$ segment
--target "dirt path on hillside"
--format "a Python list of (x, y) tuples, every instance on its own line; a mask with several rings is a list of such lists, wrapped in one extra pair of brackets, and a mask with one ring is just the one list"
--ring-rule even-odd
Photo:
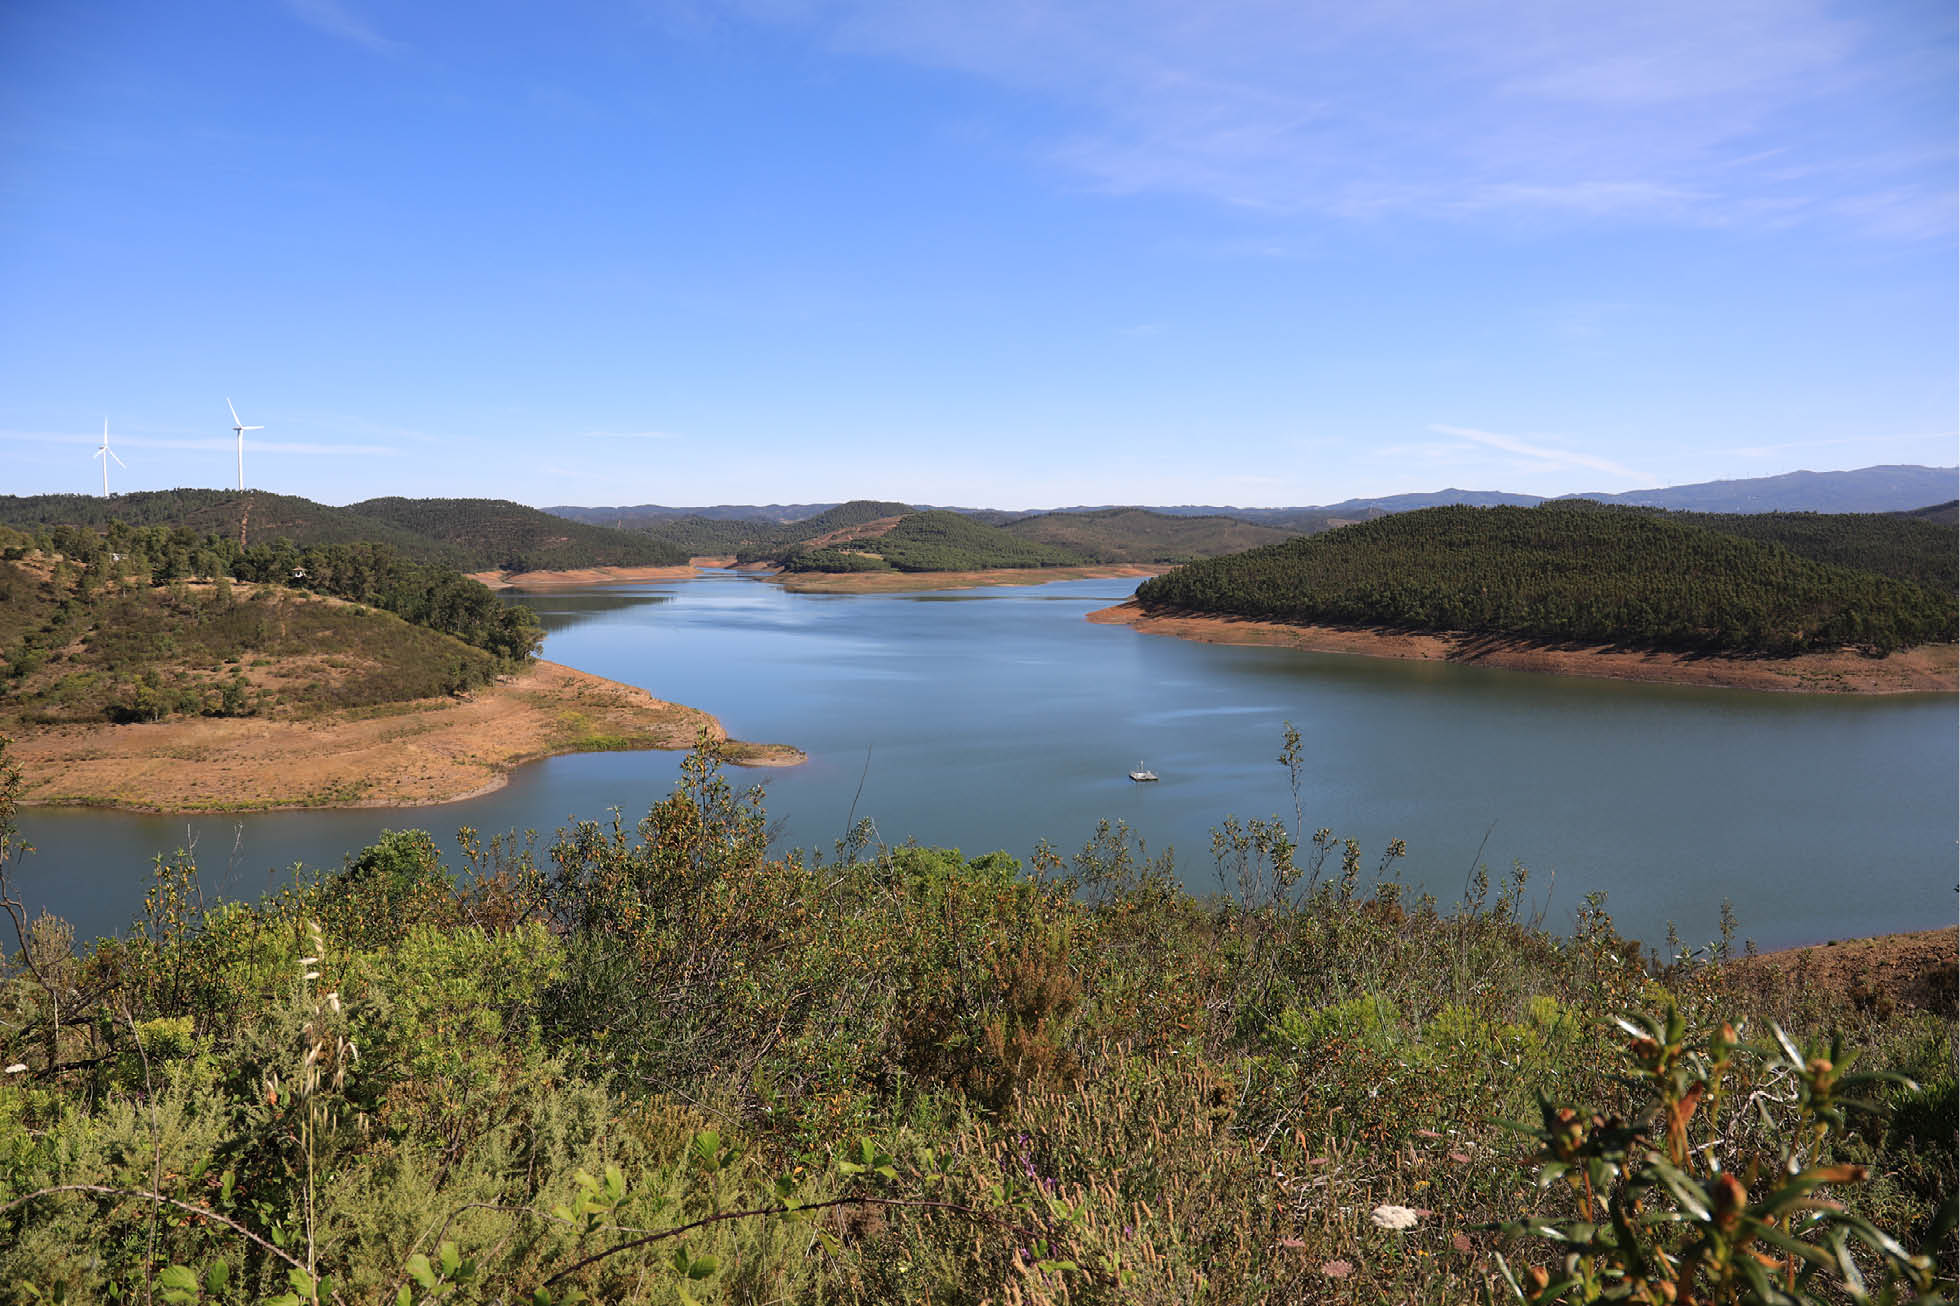
[[(725, 742), (727, 732), (708, 712), (656, 699), (645, 690), (544, 661), (518, 675), (460, 698), (419, 700), (298, 720), (188, 718), (152, 724), (69, 726), (25, 730), (7, 748), (24, 773), (24, 804), (90, 805), (165, 811), (254, 810), (285, 808), (411, 807), (461, 800), (500, 788), (513, 767), (560, 753), (691, 747), (700, 731)], [(727, 741), (726, 761), (751, 766), (797, 765), (806, 758), (793, 747)]]

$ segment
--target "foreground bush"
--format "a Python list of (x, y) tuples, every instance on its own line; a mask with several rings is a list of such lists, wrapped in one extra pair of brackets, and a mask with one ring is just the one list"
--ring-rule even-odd
[[(160, 860), (145, 916), (127, 936), (78, 951), (58, 922), (24, 920), (1, 991), (0, 1281), (21, 1300), (309, 1301), (1154, 1302), (1723, 1300), (1852, 1299), (1866, 1283), (1936, 1296), (1955, 1272), (1939, 1211), (1954, 1189), (1953, 1026), (1923, 1012), (1888, 1019), (1723, 963), (1727, 946), (1659, 961), (1618, 935), (1597, 902), (1564, 937), (1519, 919), (1523, 874), (1450, 908), (1404, 900), (1386, 857), (1369, 887), (1358, 848), (1319, 831), (1301, 846), (1282, 821), (1226, 822), (1213, 848), (1228, 896), (1197, 901), (1119, 827), (1105, 827), (1072, 859), (869, 845), (863, 828), (832, 857), (771, 855), (760, 795), (733, 792), (705, 750), (642, 822), (577, 825), (545, 852), (462, 833), (464, 876), (452, 876), (426, 834), (391, 834), (335, 872), (260, 903), (198, 910), (194, 865)], [(1844, 1053), (1799, 1054), (1836, 1040), (1861, 1047), (1873, 1112), (1845, 1112)], [(1538, 1121), (1540, 1157), (1504, 1121)], [(1631, 1011), (1660, 1023), (1630, 1034), (1611, 1018)], [(1753, 1243), (1720, 1222), (1743, 1211)]]

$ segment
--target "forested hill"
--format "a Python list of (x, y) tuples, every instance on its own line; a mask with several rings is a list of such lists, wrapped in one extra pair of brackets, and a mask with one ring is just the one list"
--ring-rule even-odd
[(1235, 555), (1195, 562), (1140, 585), (1136, 597), (1147, 609), (1179, 609), (1285, 621), (1374, 626), (1714, 651), (1783, 653), (1853, 644), (1884, 650), (1955, 639), (1956, 597), (1919, 584), (1809, 559), (1787, 548), (1646, 512), (1556, 503), (1532, 508), (1437, 508), (1396, 515)]
[(1228, 516), (1174, 516), (1137, 508), (1114, 508), (1090, 511), (1046, 513), (1017, 519), (1001, 525), (1006, 532), (1071, 552), (1098, 563), (1138, 562), (1143, 563), (1173, 562), (1240, 551), (1286, 539), (1296, 532), (1252, 524)]
[(1738, 514), (1666, 513), (1668, 519), (1782, 546), (1805, 558), (1922, 584), (1942, 593), (1960, 589), (1960, 534), (1950, 513), (1943, 521), (1914, 514), (1777, 512)]
[(372, 542), (386, 545), (412, 559), (464, 571), (564, 569), (597, 566), (655, 566), (685, 563), (687, 555), (672, 544), (637, 533), (581, 524), (504, 500), (380, 498), (342, 508), (269, 492), (180, 489), (103, 497), (75, 495), (0, 497), (0, 523), (29, 529), (70, 524), (99, 530), (116, 521), (132, 527), (166, 526), (241, 539), (247, 544), (285, 539), (302, 546)]
[(464, 554), (467, 570), (497, 569), (509, 571), (556, 570), (603, 566), (659, 566), (684, 564), (689, 556), (674, 545), (639, 533), (571, 521), (508, 500), (457, 498), (412, 499), (388, 497), (348, 505), (350, 512), (431, 538)]
[(909, 572), (1028, 568), (1082, 564), (1088, 560), (1083, 555), (1023, 537), (951, 510), (912, 511), (907, 505), (874, 501), (856, 501), (794, 525), (795, 541), (751, 546), (737, 554), (741, 562), (766, 562), (791, 571), (838, 572), (896, 570)]
[(185, 529), (198, 536), (217, 534), (251, 543), (285, 538), (303, 546), (366, 541), (381, 543), (419, 561), (465, 569), (466, 553), (426, 535), (343, 508), (329, 506), (300, 497), (263, 492), (189, 488), (121, 494), (108, 498), (90, 495), (0, 496), (0, 523), (26, 529), (69, 525), (101, 530), (116, 521), (131, 527), (165, 526)]
[(910, 505), (893, 501), (854, 500), (836, 506), (814, 516), (785, 524), (758, 535), (737, 551), (738, 560), (745, 563), (778, 561), (799, 549), (824, 546), (842, 538), (874, 533), (914, 510)]
[(66, 525), (19, 537), (0, 529), (0, 725), (155, 720), (175, 714), (232, 716), (362, 706), (430, 697), (475, 687), (535, 655), (542, 633), (530, 610), (500, 602), (488, 589), (444, 566), (420, 563), (374, 542), (300, 547), (286, 540), (241, 547), (232, 535), (196, 536), (179, 527), (130, 528), (116, 521), (103, 533)]

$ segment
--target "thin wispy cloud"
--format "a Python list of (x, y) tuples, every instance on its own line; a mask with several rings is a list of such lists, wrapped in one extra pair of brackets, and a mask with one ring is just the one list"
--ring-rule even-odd
[(403, 48), (400, 43), (382, 35), (363, 18), (337, 0), (284, 0), (287, 10), (303, 22), (327, 34), (365, 47), (377, 53), (396, 54)]
[(941, 67), (1053, 101), (1073, 123), (1032, 148), (1110, 192), (1183, 192), (1254, 210), (1360, 218), (1414, 214), (1458, 219), (1528, 213), (1562, 221), (1627, 220), (1722, 226), (1830, 219), (1895, 238), (1927, 235), (1926, 218), (1945, 206), (1951, 231), (1953, 148), (1943, 93), (1951, 65), (1951, 15), (1930, 10), (1882, 14), (1819, 0), (1741, 0), (1715, 7), (1679, 0), (1627, 7), (1517, 5), (1506, 0), (1448, 0), (1356, 6), (1325, 0), (1024, 0), (1008, 6), (975, 6), (960, 0), (728, 0), (757, 20), (808, 26), (844, 50)]
[(1581, 467), (1626, 480), (1646, 484), (1654, 483), (1657, 478), (1613, 460), (1578, 451), (1540, 443), (1511, 435), (1443, 424), (1431, 424), (1429, 430), (1530, 459), (1549, 466)]

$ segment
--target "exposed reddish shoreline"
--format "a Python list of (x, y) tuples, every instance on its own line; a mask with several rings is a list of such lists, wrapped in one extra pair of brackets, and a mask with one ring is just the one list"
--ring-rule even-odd
[(1881, 694), (1955, 691), (1960, 685), (1955, 645), (1925, 645), (1877, 658), (1852, 650), (1800, 654), (1793, 657), (1723, 657), (1601, 646), (1554, 645), (1455, 633), (1428, 633), (1285, 623), (1173, 611), (1148, 612), (1133, 600), (1088, 614), (1091, 623), (1130, 625), (1142, 632), (1216, 643), (1289, 647), (1310, 651), (1460, 663), (1555, 674), (1647, 682), (1723, 687), (1772, 692)]

